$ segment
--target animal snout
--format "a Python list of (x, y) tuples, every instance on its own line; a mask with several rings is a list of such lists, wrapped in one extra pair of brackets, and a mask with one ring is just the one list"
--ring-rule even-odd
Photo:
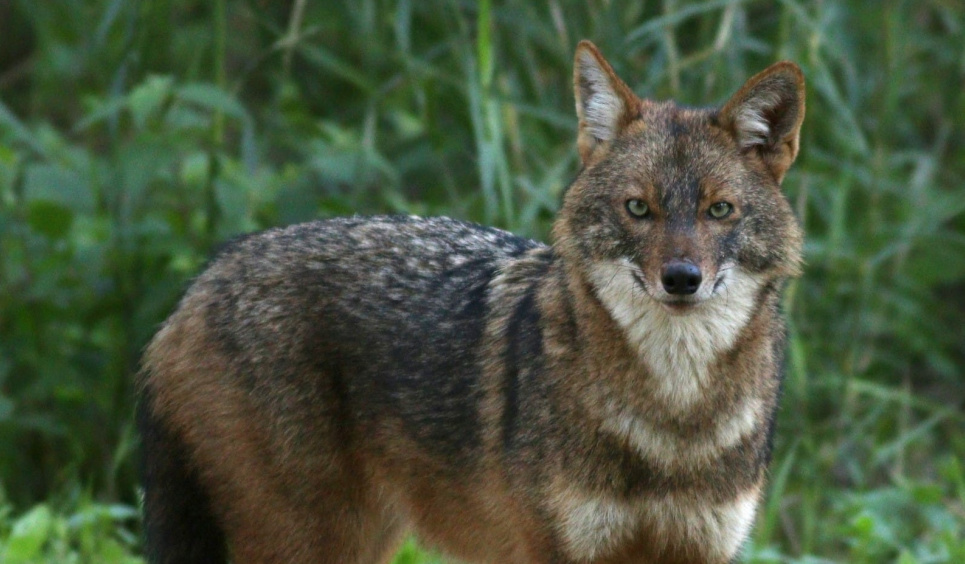
[(665, 264), (661, 277), (661, 281), (666, 292), (673, 295), (690, 295), (696, 293), (702, 281), (702, 275), (699, 267), (689, 262), (678, 260), (673, 260)]

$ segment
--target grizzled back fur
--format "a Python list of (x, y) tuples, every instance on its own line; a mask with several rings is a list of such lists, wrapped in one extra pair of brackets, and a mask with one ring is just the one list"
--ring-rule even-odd
[(779, 307), (784, 282), (800, 269), (802, 234), (778, 185), (796, 156), (804, 106), (803, 76), (794, 64), (780, 62), (751, 79), (721, 109), (693, 109), (636, 98), (591, 43), (577, 47), (574, 82), (583, 168), (567, 191), (549, 246), (494, 229), (445, 218), (388, 217), (342, 218), (269, 230), (232, 242), (201, 274), (147, 348), (140, 377), (139, 425), (144, 438), (145, 518), (149, 562), (322, 563), (373, 564), (387, 562), (406, 533), (465, 562), (576, 563), (720, 563), (732, 562), (750, 529), (763, 487), (781, 379), (785, 330)]

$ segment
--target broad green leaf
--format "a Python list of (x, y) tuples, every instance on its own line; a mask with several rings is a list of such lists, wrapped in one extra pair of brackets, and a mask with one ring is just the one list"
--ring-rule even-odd
[(132, 90), (128, 97), (128, 106), (137, 129), (143, 129), (148, 119), (157, 114), (171, 94), (174, 81), (172, 77), (168, 76), (151, 75), (147, 79)]
[(28, 224), (36, 231), (54, 239), (61, 239), (68, 234), (73, 224), (74, 214), (70, 209), (53, 202), (40, 200), (30, 203), (28, 207)]
[(919, 561), (908, 551), (903, 551), (896, 562), (896, 564), (918, 564)]
[(201, 186), (206, 183), (211, 169), (210, 160), (210, 156), (208, 152), (197, 151), (188, 155), (182, 160), (179, 174), (181, 182), (188, 186)]
[(213, 85), (204, 83), (190, 83), (176, 89), (176, 97), (180, 100), (214, 111), (219, 111), (238, 119), (247, 120), (247, 113), (242, 105), (238, 102), (236, 98)]
[(14, 524), (2, 560), (5, 564), (26, 564), (35, 562), (40, 559), (42, 547), (47, 542), (52, 531), (53, 523), (53, 517), (49, 508), (45, 504), (36, 506), (18, 519)]
[(89, 213), (94, 210), (95, 202), (88, 179), (81, 176), (79, 172), (55, 164), (35, 164), (27, 167), (25, 172), (24, 189), (24, 196), (26, 201), (33, 202), (43, 201), (59, 205), (75, 213)]

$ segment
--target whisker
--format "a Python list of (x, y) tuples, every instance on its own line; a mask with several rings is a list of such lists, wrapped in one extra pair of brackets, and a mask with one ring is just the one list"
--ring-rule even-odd
[(619, 273), (620, 272), (614, 272), (614, 273), (610, 278), (606, 284), (601, 288), (601, 292), (602, 292), (608, 289), (610, 285)]

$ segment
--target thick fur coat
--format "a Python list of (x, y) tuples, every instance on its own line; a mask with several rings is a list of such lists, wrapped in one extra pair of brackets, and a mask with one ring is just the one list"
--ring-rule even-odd
[(786, 328), (779, 307), (785, 281), (800, 271), (802, 234), (779, 185), (798, 152), (798, 134), (804, 114), (804, 78), (793, 63), (777, 63), (748, 81), (721, 109), (693, 109), (636, 98), (590, 42), (582, 42), (576, 52), (575, 85), (579, 122), (578, 147), (584, 166), (566, 193), (550, 245), (448, 218), (382, 217), (333, 219), (266, 231), (232, 242), (197, 279), (148, 347), (139, 379), (148, 560), (154, 564), (203, 562), (372, 564), (388, 562), (406, 533), (456, 559), (473, 563), (725, 563), (733, 561), (751, 529), (764, 485), (781, 379)]

